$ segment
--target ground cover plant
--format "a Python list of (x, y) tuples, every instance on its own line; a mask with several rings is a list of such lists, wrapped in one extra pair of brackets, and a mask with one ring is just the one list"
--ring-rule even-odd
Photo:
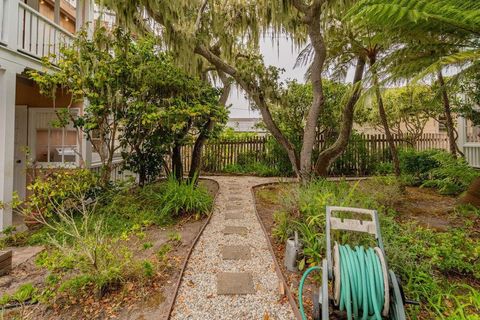
[[(448, 227), (438, 230), (429, 226), (423, 221), (426, 217), (415, 219), (413, 214), (405, 216), (397, 210), (402, 201), (407, 201), (402, 195), (402, 190), (394, 177), (383, 177), (356, 182), (316, 180), (305, 186), (291, 185), (278, 186), (274, 189), (257, 190), (258, 198), (267, 203), (276, 203), (277, 207), (274, 217), (272, 235), (277, 243), (282, 243), (297, 230), (304, 244), (304, 257), (300, 262), (300, 267), (319, 264), (324, 255), (325, 205), (333, 205), (373, 208), (379, 210), (383, 238), (390, 267), (401, 277), (407, 297), (421, 302), (420, 307), (407, 307), (411, 319), (476, 319), (480, 306), (479, 296), (480, 292), (480, 243), (477, 235), (480, 210), (469, 207), (457, 207), (449, 211), (443, 207), (443, 218), (450, 221)], [(342, 242), (355, 241), (364, 241), (364, 239), (341, 233), (337, 239)], [(416, 190), (421, 193), (420, 189), (414, 187), (409, 191)]]

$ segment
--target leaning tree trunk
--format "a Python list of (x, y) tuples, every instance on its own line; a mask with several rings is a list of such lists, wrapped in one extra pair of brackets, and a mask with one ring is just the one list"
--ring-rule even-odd
[(457, 146), (455, 136), (455, 130), (452, 116), (451, 112), (451, 108), (449, 99), (443, 76), (441, 69), (438, 69), (437, 74), (438, 79), (442, 97), (442, 99), (444, 106), (444, 112), (446, 119), (446, 125), (447, 133), (449, 141), (449, 149), (451, 154), (455, 157), (457, 156)]
[(389, 147), (392, 156), (392, 160), (394, 167), (394, 173), (398, 178), (401, 174), (400, 163), (399, 161), (397, 149), (395, 145), (393, 137), (390, 130), (386, 113), (383, 102), (383, 100), (379, 86), (378, 76), (374, 66), (373, 69), (372, 67), (376, 61), (375, 57), (370, 57), (370, 67), (372, 68), (373, 79), (375, 90), (376, 97), (379, 111), (379, 115), (384, 129), (385, 134)]
[(361, 88), (361, 79), (362, 81), (365, 65), (365, 57), (360, 56), (358, 58), (353, 81), (354, 88), (350, 98), (347, 102), (343, 110), (342, 120), (342, 127), (339, 136), (332, 146), (321, 152), (318, 157), (316, 162), (315, 169), (316, 174), (320, 176), (327, 176), (329, 167), (333, 162), (345, 149), (348, 144), (353, 125), (354, 109), (357, 102), (360, 96)]
[[(215, 120), (209, 119), (205, 125), (205, 126), (198, 136), (193, 147), (192, 156), (189, 174), (189, 179), (192, 180), (198, 177), (202, 164), (202, 159), (201, 154), (204, 146), (208, 139), (209, 134), (210, 134), (215, 126)], [(219, 104), (225, 107), (228, 98), (230, 93), (231, 84), (224, 72), (218, 71), (219, 76), (223, 84), (222, 93), (219, 100)]]
[(213, 65), (217, 70), (222, 71), (231, 76), (256, 104), (262, 116), (262, 118), (266, 127), (273, 136), (286, 151), (295, 173), (298, 178), (301, 178), (299, 159), (296, 153), (293, 145), (282, 132), (276, 124), (268, 107), (262, 88), (258, 87), (255, 83), (247, 83), (235, 68), (225, 62), (208, 48), (200, 44), (195, 47), (195, 52), (203, 57)]

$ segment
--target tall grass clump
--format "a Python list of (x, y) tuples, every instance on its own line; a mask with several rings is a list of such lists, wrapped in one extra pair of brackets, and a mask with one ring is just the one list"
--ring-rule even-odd
[(196, 185), (193, 180), (177, 181), (174, 177), (169, 177), (166, 182), (161, 185), (161, 192), (157, 194), (160, 204), (159, 212), (161, 216), (167, 216), (192, 215), (192, 214), (198, 217), (205, 215), (211, 210), (213, 203), (212, 197), (204, 187)]

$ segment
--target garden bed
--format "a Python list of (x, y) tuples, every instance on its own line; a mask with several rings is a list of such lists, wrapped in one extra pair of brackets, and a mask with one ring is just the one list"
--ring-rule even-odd
[[(408, 306), (410, 315), (419, 319), (430, 319), (438, 315), (435, 310), (450, 319), (464, 319), (460, 315), (478, 315), (480, 282), (475, 260), (475, 251), (480, 248), (477, 240), (480, 215), (466, 210), (459, 210), (456, 206), (456, 198), (439, 194), (435, 191), (427, 188), (407, 187), (404, 193), (379, 183), (374, 179), (359, 181), (356, 187), (379, 201), (384, 208), (378, 208), (381, 215), (385, 212), (393, 219), (397, 233), (398, 239), (392, 235), (391, 226), (382, 225), (387, 254), (395, 271), (401, 274), (404, 280), (409, 282), (406, 286), (407, 298), (420, 300), (422, 304), (421, 308)], [(303, 272), (293, 273), (287, 271), (283, 265), (285, 244), (279, 237), (280, 225), (293, 225), (292, 221), (286, 223), (277, 212), (288, 212), (299, 221), (302, 214), (311, 214), (309, 209), (295, 207), (299, 203), (298, 185), (281, 183), (259, 186), (254, 191), (257, 211), (268, 234), (278, 263), (291, 291), (298, 301), (298, 285)], [(308, 280), (304, 289), (305, 311), (311, 311), (312, 288), (318, 287), (318, 277), (313, 277)], [(449, 244), (448, 239), (458, 244), (464, 241), (474, 245), (473, 252), (463, 248), (453, 248), (456, 244)], [(403, 251), (401, 255), (393, 257), (387, 253), (397, 249)], [(452, 302), (456, 299), (464, 299), (465, 305), (458, 305)], [(424, 252), (414, 246), (433, 246)], [(472, 259), (462, 258), (464, 254), (474, 255)], [(399, 244), (403, 241), (402, 245), (411, 247), (408, 252)], [(322, 245), (321, 250), (319, 260), (325, 253)], [(312, 203), (323, 200), (311, 198)], [(331, 318), (343, 318), (337, 314)], [(407, 265), (404, 270), (400, 270), (403, 264)], [(351, 186), (357, 182), (347, 182)], [(284, 201), (292, 197), (294, 201)], [(328, 196), (326, 191), (321, 197)], [(322, 237), (322, 233), (315, 236)], [(417, 263), (418, 269), (414, 270)], [(435, 305), (435, 301), (441, 306)], [(430, 294), (431, 300), (427, 298)]]
[[(182, 215), (165, 225), (148, 223), (118, 242), (118, 247), (130, 248), (133, 260), (144, 261), (142, 273), (147, 274), (141, 279), (136, 278), (131, 280), (127, 277), (115, 285), (111, 286), (99, 296), (80, 286), (77, 294), (60, 294), (50, 301), (42, 301), (42, 296), (39, 302), (27, 299), (24, 307), (20, 302), (18, 307), (5, 309), (4, 314), (7, 319), (18, 317), (29, 319), (83, 319), (87, 317), (93, 319), (166, 319), (176, 291), (176, 287), (185, 261), (193, 244), (209, 218), (205, 216), (198, 217)], [(48, 256), (52, 252), (47, 245), (46, 252), (25, 262), (13, 270), (9, 276), (0, 277), (0, 292), (16, 295), (22, 287), (32, 286), (37, 294), (52, 287), (48, 284), (54, 272), (45, 267), (45, 263), (40, 267), (39, 259), (51, 264), (55, 260)], [(218, 193), (218, 185), (214, 180), (202, 179), (199, 184), (205, 188), (213, 198)], [(75, 268), (66, 272), (75, 273)], [(151, 265), (145, 261), (152, 261)]]

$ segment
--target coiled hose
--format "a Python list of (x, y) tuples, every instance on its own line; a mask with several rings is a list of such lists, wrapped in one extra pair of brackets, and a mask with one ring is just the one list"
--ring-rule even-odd
[[(380, 260), (374, 249), (370, 248), (366, 250), (362, 247), (357, 246), (354, 251), (349, 245), (339, 246), (340, 262), (340, 295), (339, 306), (340, 310), (346, 310), (348, 319), (369, 319), (382, 320), (382, 311), (385, 300), (384, 277)], [(312, 271), (322, 269), (316, 266), (307, 269), (300, 281), (298, 298), (302, 319), (307, 319), (304, 312), (302, 295), (304, 283), (307, 277)]]

